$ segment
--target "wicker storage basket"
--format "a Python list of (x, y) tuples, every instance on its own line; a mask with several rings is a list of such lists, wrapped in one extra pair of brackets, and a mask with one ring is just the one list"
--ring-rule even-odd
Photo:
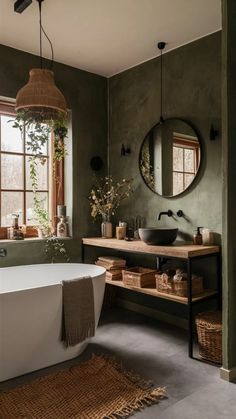
[[(173, 283), (173, 288), (174, 294), (183, 297), (187, 297), (187, 281), (185, 280), (182, 281)], [(197, 295), (202, 293), (203, 291), (203, 278), (201, 277), (194, 277), (192, 280), (192, 295)]]
[[(173, 282), (173, 277), (169, 276), (164, 273), (160, 273), (156, 274), (156, 285), (157, 291), (164, 293), (171, 294), (173, 294), (182, 297), (187, 297), (187, 280), (183, 280), (178, 282)], [(197, 277), (197, 276), (192, 278), (192, 295), (196, 295), (202, 293), (203, 291), (203, 278), (201, 277)]]
[(135, 286), (140, 288), (144, 287), (148, 287), (153, 286), (151, 287), (155, 288), (155, 275), (158, 271), (141, 267), (133, 267), (122, 271), (122, 273), (123, 283), (128, 286)]
[(199, 355), (203, 358), (207, 360), (218, 364), (222, 364), (222, 313), (219, 311), (208, 311), (210, 312), (199, 313), (196, 317), (195, 321), (196, 323), (198, 339), (199, 347)]

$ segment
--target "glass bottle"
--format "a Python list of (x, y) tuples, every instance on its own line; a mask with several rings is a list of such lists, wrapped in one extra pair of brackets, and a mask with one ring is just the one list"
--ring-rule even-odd
[(64, 216), (61, 216), (60, 219), (59, 223), (57, 225), (57, 237), (67, 237), (67, 225), (66, 220)]

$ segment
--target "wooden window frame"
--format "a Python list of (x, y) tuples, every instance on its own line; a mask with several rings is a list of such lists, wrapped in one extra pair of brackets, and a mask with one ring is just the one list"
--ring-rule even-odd
[[(48, 194), (48, 207), (52, 220), (52, 226), (55, 233), (57, 221), (57, 205), (64, 205), (64, 159), (54, 162), (54, 170), (50, 165), (50, 160), (53, 161), (54, 145), (54, 139), (52, 134), (51, 143), (51, 151), (48, 147), (47, 153), (44, 157), (48, 160), (47, 169), (47, 189), (43, 190), (38, 190), (38, 192), (44, 192)], [(24, 196), (23, 207), (23, 224), (26, 224), (26, 196), (27, 192), (32, 192), (32, 189), (26, 189), (26, 158), (33, 154), (25, 152), (25, 140), (24, 138), (23, 152), (15, 152), (1, 151), (0, 147), (0, 166), (1, 164), (1, 154), (12, 155), (18, 155), (23, 157), (24, 178), (23, 183), (23, 189), (9, 189), (1, 188), (1, 165), (0, 168), (0, 193), (6, 191), (23, 192)], [(15, 116), (16, 115), (14, 103), (0, 101), (0, 114), (3, 115)], [(26, 225), (26, 238), (37, 237), (37, 232), (35, 226)], [(1, 226), (1, 201), (0, 203), (0, 240), (7, 239), (7, 230), (8, 226), (4, 227)], [(50, 188), (50, 173), (53, 173), (51, 185)]]
[(173, 170), (172, 173), (179, 173), (183, 174), (183, 191), (185, 190), (185, 186), (184, 175), (188, 174), (196, 176), (197, 171), (199, 166), (200, 158), (200, 147), (198, 141), (197, 141), (193, 139), (184, 138), (175, 136), (173, 142), (173, 147), (178, 148), (180, 148), (184, 150), (188, 149), (194, 151), (194, 171), (192, 172), (185, 171), (185, 160), (183, 155), (183, 171), (181, 170)]

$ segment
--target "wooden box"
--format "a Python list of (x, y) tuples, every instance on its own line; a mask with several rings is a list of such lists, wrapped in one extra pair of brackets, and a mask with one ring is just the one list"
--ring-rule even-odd
[(139, 287), (140, 288), (151, 287), (155, 288), (155, 275), (158, 271), (141, 267), (133, 267), (122, 271), (122, 277), (124, 285), (131, 286)]
[[(159, 273), (155, 275), (156, 279), (156, 285), (157, 291), (164, 293), (177, 295), (178, 296), (183, 297), (187, 297), (187, 280), (182, 280), (178, 282), (174, 282), (173, 280), (173, 276), (169, 276), (164, 273)], [(202, 294), (203, 290), (203, 278), (199, 276), (193, 276), (192, 279), (192, 295)]]

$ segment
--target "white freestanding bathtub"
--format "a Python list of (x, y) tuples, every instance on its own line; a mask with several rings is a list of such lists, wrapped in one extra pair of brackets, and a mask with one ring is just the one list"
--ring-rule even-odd
[(84, 350), (88, 343), (88, 339), (82, 343), (66, 349), (60, 339), (61, 335), (62, 311), (62, 288), (61, 281), (87, 276), (92, 276), (94, 292), (94, 305), (96, 328), (98, 323), (103, 300), (105, 285), (105, 269), (94, 265), (77, 264), (45, 264), (0, 268), (0, 382), (26, 373), (68, 360), (79, 355)]

